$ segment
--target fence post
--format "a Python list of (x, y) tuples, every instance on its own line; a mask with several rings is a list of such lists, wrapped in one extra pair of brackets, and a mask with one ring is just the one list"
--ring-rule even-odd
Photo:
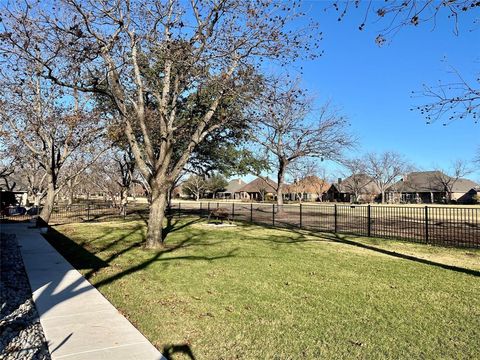
[(250, 223), (253, 223), (253, 203), (250, 203)]
[(210, 215), (210, 202), (207, 202), (207, 207), (208, 215)]
[(90, 217), (90, 204), (87, 204), (87, 221), (89, 221)]
[(299, 227), (302, 228), (302, 203), (300, 203), (299, 210)]
[(219, 207), (219, 202), (217, 202), (217, 210)]
[(234, 221), (235, 212), (235, 208), (234, 205), (236, 204), (232, 203), (232, 221)]
[(178, 206), (178, 216), (181, 217), (181, 204), (179, 201)]
[(338, 224), (337, 221), (337, 204), (334, 204), (334, 233), (337, 233)]
[(202, 217), (203, 210), (202, 212), (203, 209), (202, 208), (202, 202), (200, 202), (200, 217)]
[(371, 206), (370, 203), (367, 207), (367, 219), (368, 223), (367, 230), (367, 236), (370, 237), (371, 235)]
[(429, 241), (429, 227), (428, 210), (428, 206), (425, 206), (425, 240), (427, 244)]
[(272, 225), (275, 226), (275, 204), (272, 204)]

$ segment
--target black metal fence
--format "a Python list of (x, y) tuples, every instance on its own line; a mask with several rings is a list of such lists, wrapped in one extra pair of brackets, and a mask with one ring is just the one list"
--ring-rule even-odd
[(171, 207), (171, 214), (187, 214), (208, 217), (214, 209), (222, 209), (224, 213), (228, 213), (229, 220), (263, 224), (277, 227), (300, 228), (315, 231), (339, 233), (370, 237), (403, 239), (414, 242), (436, 245), (462, 247), (475, 247), (480, 248), (480, 207), (412, 206), (318, 204), (291, 204), (279, 206), (275, 204), (248, 203), (196, 202), (174, 202)]
[[(101, 221), (110, 220), (127, 216), (126, 212), (122, 212), (108, 203), (86, 203), (88, 204), (58, 205), (54, 207), (50, 220), (50, 225), (56, 225), (64, 223), (68, 223), (90, 221)], [(21, 208), (13, 208), (7, 213), (2, 216), (2, 220), (15, 221), (28, 221), (34, 219), (39, 215), (41, 208), (34, 208), (30, 209), (26, 212), (19, 210)]]
[[(414, 242), (445, 246), (480, 248), (480, 207), (414, 206), (316, 204), (288, 204), (280, 207), (276, 204), (227, 202), (174, 202), (168, 210), (171, 215), (193, 215), (203, 217), (209, 217), (214, 209), (223, 209), (222, 213), (227, 214), (229, 220), (246, 222), (286, 228), (299, 228), (314, 231), (356, 235), (370, 237), (403, 239)], [(149, 216), (145, 205), (129, 206), (125, 212), (108, 204), (77, 204), (69, 206), (56, 206), (52, 214), (50, 224), (91, 221), (107, 221), (133, 215), (138, 215), (145, 219)], [(11, 214), (3, 217), (7, 220), (25, 221), (36, 217), (38, 210), (23, 214)]]

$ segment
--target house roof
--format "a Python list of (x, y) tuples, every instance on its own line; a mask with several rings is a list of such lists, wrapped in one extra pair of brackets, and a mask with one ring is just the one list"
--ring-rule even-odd
[(247, 184), (241, 179), (233, 179), (231, 180), (230, 180), (226, 188), (225, 192), (229, 193), (233, 193), (238, 192), (241, 188), (245, 186)]
[[(387, 191), (404, 192), (445, 192), (445, 182), (449, 181), (449, 179), (454, 179), (439, 171), (424, 171), (422, 172), (413, 172), (408, 174), (402, 179), (391, 186)], [(462, 179), (464, 178), (456, 180), (452, 188), (452, 192), (464, 193), (479, 185), (468, 179)]]
[(366, 174), (355, 174), (348, 177), (339, 183), (335, 183), (330, 186), (340, 193), (350, 193), (354, 192), (354, 189), (359, 189), (359, 193), (364, 194), (376, 194), (380, 193), (380, 190), (373, 180), (373, 178)]
[(323, 179), (316, 176), (312, 175), (300, 180), (296, 183), (290, 184), (285, 185), (285, 192), (291, 192), (293, 193), (299, 190), (304, 192), (313, 194), (326, 192), (330, 188), (330, 184)]
[(267, 192), (272, 193), (276, 193), (276, 191), (277, 183), (267, 177), (268, 178), (257, 178), (249, 183), (245, 185), (238, 190), (240, 192), (254, 193), (257, 192), (259, 193), (266, 190)]
[(453, 186), (452, 191), (453, 192), (465, 193), (473, 189), (477, 189), (478, 188), (478, 184), (469, 179), (461, 178), (456, 181)]

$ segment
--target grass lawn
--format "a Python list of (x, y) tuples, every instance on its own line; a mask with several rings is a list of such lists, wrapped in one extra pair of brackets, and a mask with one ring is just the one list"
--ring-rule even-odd
[(286, 359), (352, 358), (381, 359), (390, 358), (471, 359), (480, 358), (480, 251), (440, 248), (388, 240), (360, 238), (352, 236), (316, 235), (300, 231), (280, 230), (241, 224), (236, 227), (211, 228), (203, 221), (188, 217), (177, 222), (167, 239), (167, 247), (161, 251), (148, 251), (142, 248), (146, 229), (143, 221), (121, 221), (105, 223), (71, 224), (56, 226), (47, 237), (77, 269), (81, 271), (159, 350), (175, 359)]

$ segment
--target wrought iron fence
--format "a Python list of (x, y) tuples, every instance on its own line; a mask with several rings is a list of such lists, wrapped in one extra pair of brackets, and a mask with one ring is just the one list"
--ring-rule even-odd
[[(68, 223), (90, 221), (103, 221), (121, 217), (125, 217), (126, 213), (122, 212), (108, 203), (105, 204), (101, 203), (87, 203), (85, 204), (61, 205), (54, 206), (50, 221), (50, 225), (56, 225), (64, 223)], [(4, 214), (2, 215), (1, 219), (11, 221), (27, 221), (36, 219), (39, 215), (42, 209), (37, 207), (26, 210), (19, 207), (13, 207)]]
[(241, 221), (278, 227), (300, 228), (315, 231), (329, 232), (379, 238), (393, 238), (434, 245), (462, 247), (475, 247), (480, 248), (480, 207), (414, 206), (372, 205), (316, 204), (288, 204), (279, 206), (275, 204), (220, 202), (174, 202), (171, 206), (170, 213), (174, 215), (194, 215), (205, 217), (209, 216), (214, 209), (221, 208), (229, 214), (229, 220)]
[[(206, 218), (211, 216), (214, 209), (223, 209), (222, 214), (228, 214), (228, 220), (267, 225), (276, 227), (305, 229), (310, 231), (329, 232), (379, 238), (392, 238), (433, 245), (480, 248), (480, 207), (409, 206), (322, 204), (287, 204), (280, 207), (275, 204), (262, 203), (210, 202), (173, 202), (168, 210), (169, 214), (174, 216), (193, 215)], [(133, 215), (138, 215), (145, 219), (149, 216), (146, 208), (130, 206), (127, 210), (121, 211), (110, 204), (76, 204), (69, 206), (56, 206), (52, 214), (50, 224), (91, 221), (107, 221)], [(36, 217), (41, 209), (34, 209), (28, 213), (3, 215), (3, 219), (25, 221)]]

